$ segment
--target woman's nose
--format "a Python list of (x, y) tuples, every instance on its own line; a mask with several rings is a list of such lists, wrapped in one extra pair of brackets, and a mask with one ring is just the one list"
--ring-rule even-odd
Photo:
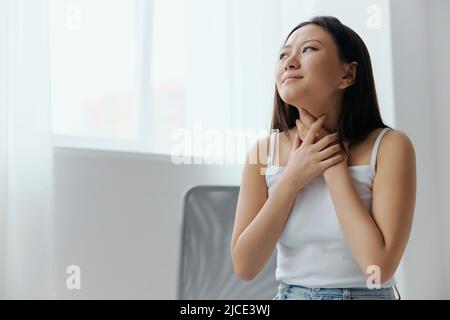
[(284, 65), (285, 70), (291, 69), (294, 68), (298, 68), (300, 66), (300, 62), (298, 60), (295, 56), (290, 56), (292, 57), (287, 58)]

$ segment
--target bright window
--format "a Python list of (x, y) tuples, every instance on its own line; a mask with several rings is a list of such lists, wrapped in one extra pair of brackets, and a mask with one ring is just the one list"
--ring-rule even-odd
[[(195, 140), (195, 130), (217, 130), (225, 135), (225, 130), (245, 130), (260, 133), (269, 130), (274, 94), (274, 69), (278, 51), (285, 37), (295, 25), (315, 15), (334, 15), (358, 32), (366, 43), (371, 53), (381, 110), (388, 124), (393, 125), (393, 99), (390, 46), (389, 1), (385, 0), (370, 1), (350, 0), (344, 3), (327, 0), (282, 1), (274, 0), (68, 0), (49, 0), (50, 41), (51, 49), (51, 82), (52, 126), (56, 145), (165, 154), (171, 154), (174, 148), (174, 134), (179, 128), (190, 132)], [(242, 147), (239, 141), (233, 141), (237, 149), (236, 159), (243, 159), (251, 141)], [(188, 153), (194, 156), (204, 156), (202, 149), (193, 147)], [(203, 146), (209, 142), (197, 138), (192, 145)]]

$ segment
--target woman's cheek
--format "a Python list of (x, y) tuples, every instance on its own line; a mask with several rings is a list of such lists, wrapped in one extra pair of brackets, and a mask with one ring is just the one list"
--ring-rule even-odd
[(327, 66), (328, 65), (324, 64), (316, 67), (314, 72), (311, 73), (311, 78), (316, 86), (322, 87), (324, 89), (330, 87), (335, 86), (336, 78), (332, 68)]

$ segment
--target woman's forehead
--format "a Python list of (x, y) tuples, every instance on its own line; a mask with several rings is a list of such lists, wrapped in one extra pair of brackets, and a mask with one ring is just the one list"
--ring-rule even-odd
[(307, 40), (318, 40), (324, 43), (328, 42), (332, 40), (329, 34), (321, 27), (313, 24), (309, 24), (294, 31), (289, 37), (285, 45), (293, 45), (300, 44)]

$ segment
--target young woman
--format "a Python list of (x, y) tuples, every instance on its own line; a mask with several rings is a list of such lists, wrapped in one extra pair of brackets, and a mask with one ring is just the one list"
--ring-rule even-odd
[[(397, 285), (394, 276), (410, 235), (415, 204), (416, 184), (415, 151), (409, 138), (403, 133), (385, 125), (380, 116), (369, 53), (361, 38), (352, 30), (333, 17), (316, 17), (295, 27), (287, 37), (275, 68), (275, 96), (271, 135), (257, 142), (249, 151), (244, 167), (231, 244), (232, 261), (235, 272), (242, 279), (250, 281), (259, 273), (277, 246), (277, 261), (276, 278), (279, 282), (278, 293), (274, 299), (396, 299), (393, 288)], [(269, 151), (252, 163), (259, 150), (266, 150), (269, 144)]]

